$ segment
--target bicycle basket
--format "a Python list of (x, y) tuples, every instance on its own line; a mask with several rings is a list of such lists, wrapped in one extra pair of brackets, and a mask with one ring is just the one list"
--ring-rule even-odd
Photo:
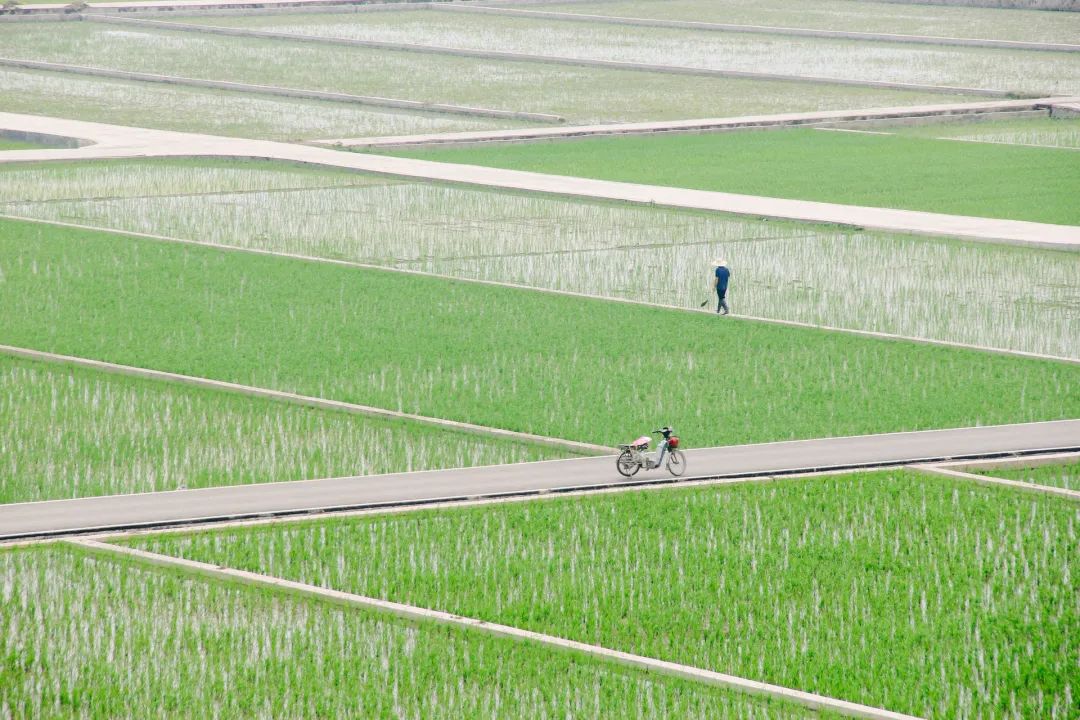
[(668, 441), (668, 449), (675, 449), (679, 447), (680, 439), (676, 436), (671, 436)]

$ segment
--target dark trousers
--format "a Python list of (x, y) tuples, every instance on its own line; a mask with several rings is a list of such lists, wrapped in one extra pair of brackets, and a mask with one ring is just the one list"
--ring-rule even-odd
[(717, 313), (728, 314), (729, 312), (729, 307), (726, 301), (726, 288), (723, 290), (717, 289), (718, 299)]

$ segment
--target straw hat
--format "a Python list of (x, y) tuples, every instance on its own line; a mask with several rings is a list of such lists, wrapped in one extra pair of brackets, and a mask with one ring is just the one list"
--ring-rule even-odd
[(712, 267), (726, 267), (726, 259), (717, 259), (712, 262)]

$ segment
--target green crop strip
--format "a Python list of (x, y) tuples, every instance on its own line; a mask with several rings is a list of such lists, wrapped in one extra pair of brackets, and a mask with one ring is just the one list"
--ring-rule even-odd
[(950, 122), (904, 127), (888, 128), (889, 132), (910, 137), (964, 140), (982, 142), (1012, 144), (1027, 144), (1080, 150), (1080, 118), (1052, 118), (1048, 117), (1035, 119), (958, 122)]
[(0, 343), (289, 391), (515, 430), (611, 445), (662, 423), (672, 423), (691, 446), (1068, 418), (1080, 415), (1080, 366), (776, 326), (638, 306), (135, 239), (98, 232), (8, 221), (0, 223), (0, 306), (6, 308)]
[[(1039, 11), (1040, 0), (1029, 0), (1025, 3), (994, 3), (1011, 8), (1004, 10), (989, 3), (968, 0), (939, 4), (929, 10), (920, 4), (851, 3), (847, 0), (817, 0), (811, 4), (800, 0), (726, 0), (721, 4), (689, 0), (599, 0), (598, 2), (544, 3), (545, 11), (690, 21), (900, 34), (1074, 43), (1080, 32), (1080, 18), (1064, 13)], [(1026, 3), (1034, 9), (1012, 9)]]
[(281, 161), (241, 161), (206, 158), (151, 158), (119, 161), (105, 160), (71, 161), (0, 166), (0, 174), (4, 179), (3, 202), (8, 203), (61, 203), (65, 201), (82, 201), (207, 196), (213, 194), (273, 193), (287, 191), (373, 187), (391, 185), (401, 182), (389, 178), (330, 170)]
[[(801, 37), (703, 31), (685, 28), (644, 27), (598, 23), (572, 23), (536, 17), (412, 12), (405, 13), (323, 14), (232, 17), (224, 21), (235, 27), (315, 37), (414, 43), (433, 46), (684, 67), (854, 80), (991, 89), (1043, 95), (1068, 95), (1075, 92), (1080, 74), (1080, 61), (1070, 52), (1029, 52), (999, 48), (954, 47), (815, 37)], [(215, 17), (201, 22), (216, 25), (221, 21)], [(724, 99), (706, 95), (713, 103)]]
[[(966, 100), (968, 96), (846, 86), (687, 76), (400, 52), (283, 41), (223, 37), (127, 26), (122, 29), (94, 23), (65, 23), (61, 26), (37, 27), (32, 23), (0, 24), (0, 43), (7, 55), (20, 58), (200, 78), (519, 111), (553, 113), (574, 122), (608, 122), (733, 116), (748, 114), (924, 104)], [(76, 101), (61, 109), (61, 113), (104, 113), (99, 107), (114, 97), (136, 107), (156, 106), (157, 123), (177, 124), (160, 95), (144, 82), (145, 94), (134, 84), (129, 92), (94, 101)], [(266, 109), (250, 112), (259, 125), (286, 123), (289, 118), (273, 118)], [(229, 133), (228, 110), (202, 104)], [(310, 115), (326, 111), (298, 110), (304, 125), (314, 121)], [(132, 112), (121, 105), (105, 112), (127, 116)], [(56, 87), (61, 96), (89, 92)], [(21, 105), (24, 91), (15, 92), (12, 102)], [(348, 137), (363, 133), (334, 134), (324, 137)], [(55, 107), (55, 100), (45, 97), (46, 107)], [(437, 130), (420, 126), (413, 131)]]
[(968, 470), (970, 472), (989, 476), (1063, 488), (1071, 490), (1080, 490), (1080, 461), (1056, 465), (1045, 465), (1029, 468), (1006, 469)]
[[(957, 240), (860, 231), (840, 227), (514, 193), (301, 168), (281, 163), (166, 160), (0, 165), (0, 213), (252, 248), (344, 260), (695, 308), (711, 293), (711, 260), (728, 257), (736, 274), (729, 298), (737, 314), (764, 317), (1080, 358), (1080, 319), (1075, 312), (1080, 253)], [(1001, 271), (1024, 280), (1008, 300), (1002, 294)]]
[(310, 718), (621, 717), (750, 720), (761, 717), (791, 719), (817, 717), (801, 708), (666, 678), (660, 678), (519, 643), (432, 625), (415, 624), (356, 609), (347, 610), (236, 585), (190, 579), (182, 574), (90, 557), (80, 551), (55, 547), (0, 552), (0, 712), (12, 717), (89, 718)]
[(390, 516), (333, 520), (197, 534), (144, 537), (132, 543), (146, 549), (452, 612), (931, 718), (1070, 718), (1074, 710), (1080, 593), (1069, 566), (1075, 561), (1080, 508), (1060, 500), (898, 471), (738, 486), (628, 493)]
[(62, 73), (0, 69), (0, 96), (5, 112), (36, 114), (129, 126), (240, 137), (292, 141), (320, 138), (336, 138), (503, 129), (522, 126), (521, 122), (430, 113), (413, 113), (324, 101), (309, 101), (245, 93), (89, 77)]
[(565, 457), (554, 449), (435, 428), (405, 421), (384, 420), (289, 405), (268, 400), (130, 378), (93, 371), (17, 360), (0, 355), (0, 503), (33, 501), (205, 487), (496, 464)]
[(0, 137), (0, 151), (13, 150), (36, 149), (40, 149), (42, 146), (33, 143), (14, 140), (2, 137)]
[(1064, 224), (1080, 224), (1080, 165), (1074, 152), (1065, 150), (957, 142), (931, 139), (797, 129), (775, 131), (644, 137), (603, 138), (560, 143), (518, 144), (492, 147), (402, 151), (391, 154), (425, 159), (628, 182), (857, 205)]

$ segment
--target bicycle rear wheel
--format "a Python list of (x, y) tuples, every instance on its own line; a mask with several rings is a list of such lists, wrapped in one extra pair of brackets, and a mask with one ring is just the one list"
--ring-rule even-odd
[(618, 457), (616, 463), (618, 472), (625, 477), (631, 477), (641, 468), (635, 459), (633, 453), (629, 450), (624, 450)]
[(681, 476), (685, 473), (687, 465), (684, 453), (677, 449), (670, 451), (666, 464), (668, 471), (675, 477)]

